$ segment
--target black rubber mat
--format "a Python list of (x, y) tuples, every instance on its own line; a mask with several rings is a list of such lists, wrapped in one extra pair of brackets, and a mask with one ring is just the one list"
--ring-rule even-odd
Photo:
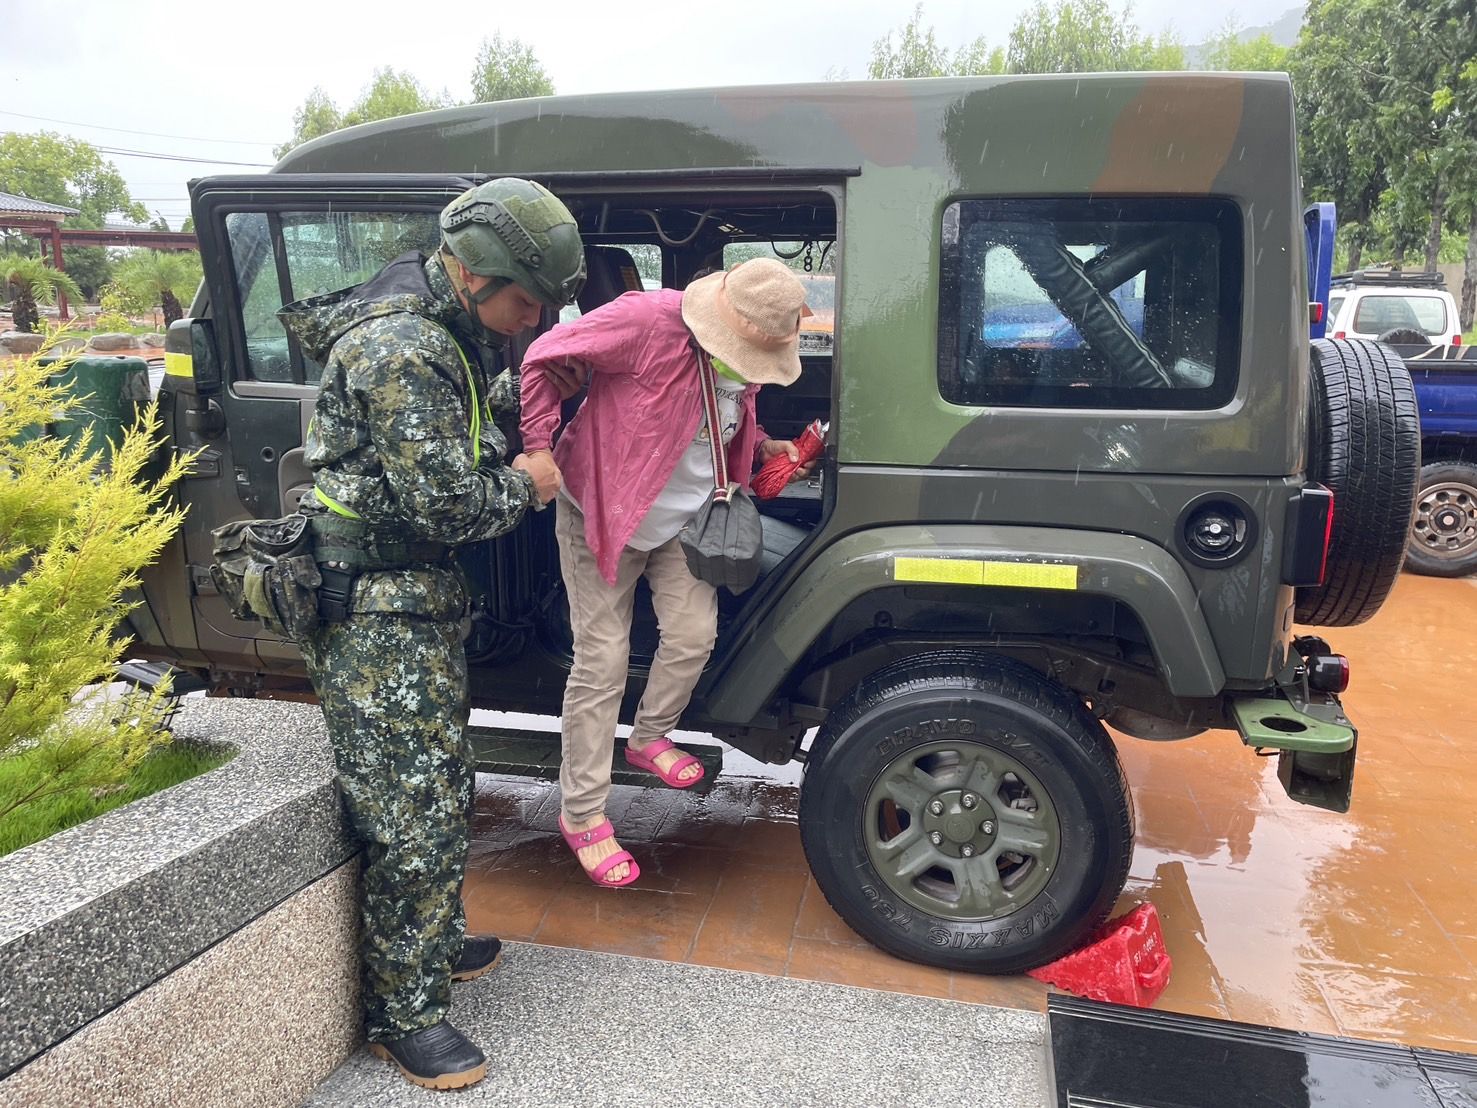
[(1054, 1103), (1059, 1108), (1365, 1108), (1477, 1108), (1477, 1056), (1278, 1029), (1052, 996), (1048, 1008)]

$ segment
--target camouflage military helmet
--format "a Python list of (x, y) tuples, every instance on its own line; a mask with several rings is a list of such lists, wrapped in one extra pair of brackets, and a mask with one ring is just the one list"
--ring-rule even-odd
[(480, 303), (509, 280), (545, 304), (558, 309), (574, 301), (586, 278), (584, 251), (577, 224), (566, 206), (541, 184), (507, 176), (483, 183), (458, 196), (441, 213), (440, 226), (446, 246), (473, 274), (501, 279), (473, 299)]

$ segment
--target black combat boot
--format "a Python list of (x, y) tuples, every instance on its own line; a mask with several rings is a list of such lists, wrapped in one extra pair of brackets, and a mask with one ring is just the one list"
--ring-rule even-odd
[(406, 1078), (418, 1086), (440, 1090), (458, 1089), (475, 1083), (486, 1077), (487, 1067), (484, 1052), (444, 1019), (436, 1024), (400, 1037), (370, 1044), (370, 1051), (378, 1057), (394, 1062)]
[(451, 976), (453, 981), (466, 981), (480, 976), (492, 970), (500, 960), (502, 948), (499, 939), (491, 935), (477, 935), (467, 934), (459, 958), (453, 967)]

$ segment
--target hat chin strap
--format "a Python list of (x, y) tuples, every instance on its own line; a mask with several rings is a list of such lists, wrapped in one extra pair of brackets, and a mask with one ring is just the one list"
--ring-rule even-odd
[(460, 263), (454, 254), (443, 252), (441, 258), (442, 264), (455, 293), (467, 301), (463, 306), (464, 314), (470, 319), (472, 336), (479, 345), (501, 350), (507, 343), (508, 337), (493, 331), (483, 324), (476, 309), (511, 282), (505, 278), (493, 278), (480, 290), (473, 292), (460, 275)]

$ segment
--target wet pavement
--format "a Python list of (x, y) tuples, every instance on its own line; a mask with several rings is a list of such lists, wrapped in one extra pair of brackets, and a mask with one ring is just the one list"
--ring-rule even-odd
[[(1276, 780), (1276, 758), (1258, 758), (1231, 733), (1216, 732), (1173, 744), (1117, 739), (1138, 812), (1138, 842), (1121, 909), (1146, 899), (1158, 907), (1175, 971), (1158, 1009), (1452, 1050), (1477, 1051), (1477, 905), (1471, 873), (1477, 842), (1477, 737), (1471, 734), (1471, 689), (1477, 658), (1477, 579), (1441, 580), (1405, 575), (1384, 610), (1367, 625), (1321, 632), (1352, 664), (1352, 682), (1344, 704), (1362, 732), (1352, 811), (1343, 816), (1292, 803)], [(609, 815), (644, 870), (640, 883), (626, 890), (599, 890), (587, 880), (556, 832), (557, 792), (551, 784), (481, 776), (467, 888), (469, 925), (537, 943), (1042, 1011), (1049, 989), (1030, 978), (956, 975), (896, 960), (865, 944), (833, 913), (808, 875), (796, 825), (797, 768), (767, 769), (733, 752), (724, 776), (704, 798), (665, 789), (615, 788)]]

